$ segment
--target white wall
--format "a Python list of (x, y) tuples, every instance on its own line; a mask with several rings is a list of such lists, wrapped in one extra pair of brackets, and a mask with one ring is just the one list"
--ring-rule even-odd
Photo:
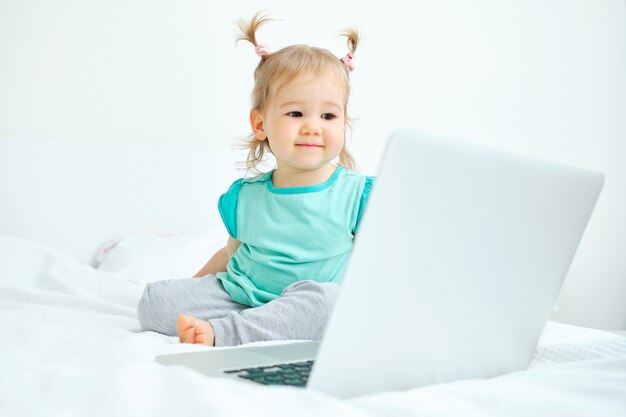
[[(403, 126), (522, 152), (603, 171), (608, 180), (563, 290), (556, 319), (581, 325), (626, 329), (626, 50), (626, 3), (622, 0), (416, 1), (387, 0), (384, 5), (359, 1), (321, 0), (309, 3), (272, 0), (262, 4), (281, 20), (260, 31), (259, 39), (276, 49), (296, 42), (325, 46), (342, 56), (347, 51), (334, 32), (350, 24), (357, 24), (365, 37), (357, 53), (353, 82), (352, 113), (356, 120), (351, 146), (365, 172), (374, 173), (385, 136), (396, 127)], [(143, 0), (0, 0), (0, 137), (27, 138), (60, 138), (87, 141), (223, 143), (248, 133), (247, 116), (253, 69), (258, 60), (247, 43), (234, 46), (234, 24), (240, 16), (250, 16), (259, 6), (257, 1)]]

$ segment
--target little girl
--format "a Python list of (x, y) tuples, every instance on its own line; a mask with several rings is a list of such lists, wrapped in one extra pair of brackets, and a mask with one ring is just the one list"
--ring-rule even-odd
[(229, 235), (227, 245), (217, 252), (193, 278), (154, 282), (146, 286), (138, 307), (138, 315), (144, 329), (178, 336), (181, 342), (225, 346), (261, 340), (298, 339), (321, 340), (366, 203), (374, 179), (354, 173), (355, 163), (346, 146), (347, 108), (352, 58), (358, 42), (357, 31), (345, 31), (350, 52), (340, 59), (325, 49), (303, 45), (293, 45), (274, 52), (256, 41), (256, 30), (269, 21), (258, 12), (250, 21), (240, 23), (241, 35), (239, 39), (251, 42), (260, 58), (254, 77), (250, 122), (253, 133), (249, 139), (248, 168), (259, 174), (258, 167), (269, 151), (277, 161), (275, 169), (251, 178), (239, 178), (218, 201), (218, 208)]

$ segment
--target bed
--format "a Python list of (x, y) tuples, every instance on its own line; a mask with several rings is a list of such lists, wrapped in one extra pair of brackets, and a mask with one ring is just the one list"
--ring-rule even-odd
[(343, 400), (309, 390), (287, 387), (268, 387), (208, 378), (189, 369), (158, 365), (153, 359), (160, 354), (203, 350), (209, 347), (179, 344), (176, 338), (141, 330), (135, 312), (144, 285), (153, 280), (189, 277), (227, 240), (213, 202), (237, 174), (230, 149), (213, 145), (102, 144), (45, 140), (0, 140), (0, 398), (0, 416), (102, 415), (193, 415), (458, 416), (626, 416), (626, 336), (548, 321), (529, 369), (491, 379), (458, 381), (399, 392), (386, 392)]

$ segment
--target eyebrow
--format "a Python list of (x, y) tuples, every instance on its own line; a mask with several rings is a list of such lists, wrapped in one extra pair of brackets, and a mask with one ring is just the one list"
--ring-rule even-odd
[[(289, 101), (279, 106), (279, 108), (282, 108), (287, 106), (296, 105), (301, 105), (305, 103), (304, 101)], [(321, 104), (325, 105), (332, 106), (340, 110), (344, 109), (339, 105), (333, 102), (328, 101)]]

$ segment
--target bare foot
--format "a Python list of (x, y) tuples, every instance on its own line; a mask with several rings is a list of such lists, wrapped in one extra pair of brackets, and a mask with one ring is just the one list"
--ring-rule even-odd
[(214, 331), (211, 325), (208, 321), (201, 320), (191, 316), (185, 315), (180, 315), (177, 320), (177, 331), (179, 339), (181, 343), (200, 344), (205, 344), (213, 347), (215, 343), (215, 336)]

